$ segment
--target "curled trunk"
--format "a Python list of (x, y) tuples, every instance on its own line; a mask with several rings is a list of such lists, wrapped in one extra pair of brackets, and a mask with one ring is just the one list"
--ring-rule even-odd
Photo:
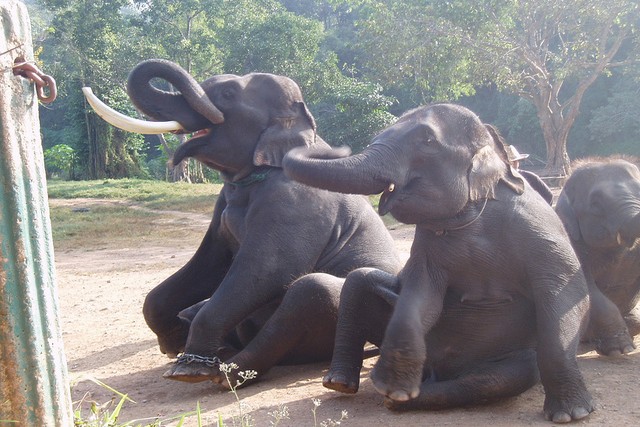
[(336, 192), (356, 194), (374, 194), (381, 193), (393, 180), (382, 175), (384, 162), (378, 152), (370, 147), (362, 153), (348, 157), (350, 150), (346, 148), (323, 150), (317, 150), (301, 148), (289, 151), (283, 162), (284, 171), (290, 178), (310, 186)]
[[(209, 127), (211, 123), (218, 124), (224, 121), (223, 115), (211, 101), (200, 85), (186, 71), (176, 64), (167, 60), (152, 59), (140, 63), (130, 73), (127, 84), (127, 91), (134, 105), (141, 111), (156, 120), (176, 120), (188, 131), (195, 131)], [(158, 89), (151, 84), (151, 80), (155, 78), (164, 79), (175, 87), (180, 93), (167, 92)]]

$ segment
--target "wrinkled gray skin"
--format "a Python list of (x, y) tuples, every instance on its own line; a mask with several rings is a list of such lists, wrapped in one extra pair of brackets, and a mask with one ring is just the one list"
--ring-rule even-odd
[(594, 408), (576, 361), (576, 351), (589, 309), (589, 297), (585, 279), (562, 223), (547, 202), (508, 164), (504, 149), (475, 114), (461, 106), (440, 103), (406, 112), (396, 123), (380, 133), (362, 153), (342, 158), (345, 152), (327, 151), (320, 154), (304, 149), (291, 150), (282, 162), (286, 174), (303, 183), (334, 191), (366, 194), (381, 193), (379, 214), (390, 213), (401, 222), (417, 225), (409, 260), (397, 276), (367, 267), (350, 273), (342, 290), (335, 348), (331, 366), (323, 382), (326, 387), (348, 393), (357, 392), (363, 344), (368, 341), (380, 346), (381, 355), (370, 377), (390, 409), (437, 409), (473, 404), (519, 394), (541, 380), (545, 390), (544, 414), (550, 421), (565, 422), (586, 417)]
[[(305, 186), (286, 177), (281, 168), (281, 158), (292, 147), (329, 147), (315, 134), (315, 123), (304, 103), (298, 86), (291, 79), (270, 74), (228, 75), (216, 76), (198, 84), (180, 67), (168, 61), (151, 60), (140, 63), (129, 75), (128, 90), (132, 102), (145, 114), (156, 120), (176, 120), (189, 132), (201, 131), (177, 149), (173, 160), (176, 164), (187, 157), (192, 157), (219, 171), (226, 180), (216, 204), (210, 226), (197, 252), (187, 264), (152, 290), (146, 297), (143, 310), (146, 322), (157, 335), (161, 351), (172, 357), (183, 352), (238, 364), (240, 370), (254, 370), (261, 374), (277, 363), (303, 363), (329, 359), (333, 349), (339, 294), (347, 273), (358, 267), (370, 266), (390, 272), (398, 271), (400, 263), (390, 235), (366, 198), (362, 196), (338, 194)], [(221, 384), (225, 381), (216, 364), (178, 360), (164, 376), (172, 379), (194, 382), (210, 379)], [(149, 85), (151, 78), (163, 78), (180, 90), (181, 94), (162, 92)]]
[[(581, 261), (590, 288), (591, 300), (591, 316), (587, 338), (593, 342), (597, 351), (604, 355), (626, 353), (635, 349), (629, 330), (634, 335), (640, 332), (640, 323), (632, 311), (640, 299), (640, 250), (637, 240), (640, 236), (640, 173), (636, 165), (620, 157), (584, 159), (574, 164), (574, 171), (565, 184), (556, 205), (556, 212), (564, 223), (576, 252)], [(620, 341), (625, 342), (624, 346), (620, 349)]]

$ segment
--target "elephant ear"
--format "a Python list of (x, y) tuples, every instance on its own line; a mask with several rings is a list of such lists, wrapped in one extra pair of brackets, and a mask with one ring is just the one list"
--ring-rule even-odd
[(573, 241), (579, 241), (581, 238), (581, 234), (579, 224), (571, 203), (566, 193), (563, 191), (560, 195), (556, 204), (555, 210), (563, 223), (566, 230)]
[(307, 108), (304, 102), (294, 102), (291, 110), (288, 114), (279, 116), (272, 120), (271, 124), (261, 135), (255, 148), (253, 161), (256, 166), (266, 165), (276, 167), (281, 167), (283, 158), (286, 153), (294, 147), (309, 146), (313, 145), (316, 141), (316, 125), (313, 117)]
[(512, 190), (521, 195), (524, 190), (524, 180), (521, 175), (514, 171), (499, 157), (494, 149), (491, 145), (486, 145), (477, 151), (472, 160), (472, 164), (468, 174), (469, 188), (469, 200), (474, 201), (485, 198), (495, 198), (495, 188), (500, 180), (504, 181)]
[(506, 142), (495, 126), (489, 124), (485, 124), (485, 127), (491, 136), (493, 140), (495, 150), (503, 161), (507, 166), (507, 171), (501, 178), (503, 182), (515, 192), (518, 194), (522, 194), (525, 188), (524, 181), (524, 177), (519, 173), (517, 169), (513, 167), (509, 161), (505, 147), (507, 144)]

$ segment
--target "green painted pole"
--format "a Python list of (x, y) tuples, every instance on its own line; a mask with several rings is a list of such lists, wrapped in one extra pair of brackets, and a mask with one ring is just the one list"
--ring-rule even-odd
[(38, 102), (33, 82), (12, 73), (14, 63), (34, 60), (28, 13), (23, 3), (16, 0), (0, 0), (0, 334), (0, 426), (13, 425), (28, 427), (73, 426), (72, 408), (60, 326), (51, 232), (38, 113)]

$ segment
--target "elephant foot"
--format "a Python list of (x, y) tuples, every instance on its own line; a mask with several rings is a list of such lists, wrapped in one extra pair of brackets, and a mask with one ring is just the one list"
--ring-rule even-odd
[(337, 368), (332, 367), (323, 379), (323, 386), (336, 391), (347, 394), (354, 394), (359, 390), (360, 372), (360, 367), (348, 368)]
[(224, 380), (224, 375), (220, 372), (219, 367), (221, 360), (217, 357), (207, 357), (190, 354), (182, 354), (171, 367), (170, 369), (163, 374), (163, 378), (179, 381), (194, 383), (210, 380), (217, 383), (222, 383)]
[(609, 336), (592, 338), (591, 341), (593, 343), (598, 354), (609, 356), (616, 356), (629, 353), (635, 349), (633, 339), (626, 328), (624, 330), (616, 334)]
[(180, 353), (184, 351), (190, 327), (190, 322), (185, 319), (180, 318), (180, 324), (166, 333), (156, 335), (161, 353), (172, 359), (176, 358)]
[(586, 390), (582, 393), (585, 398), (579, 399), (582, 396), (578, 396), (572, 401), (565, 399), (556, 399), (547, 395), (545, 399), (544, 407), (545, 419), (554, 423), (567, 423), (587, 417), (595, 409), (591, 398)]
[(392, 411), (399, 412), (403, 412), (415, 409), (413, 403), (412, 405), (413, 400), (401, 401), (394, 400), (389, 397), (384, 397), (384, 407)]
[(640, 314), (638, 308), (634, 308), (631, 312), (624, 317), (629, 332), (632, 337), (640, 334)]
[[(373, 369), (371, 375), (372, 383), (377, 391), (393, 401), (405, 402), (415, 398), (419, 395), (422, 373), (422, 364), (415, 361), (408, 363), (407, 358), (393, 357), (391, 363), (386, 362), (386, 358), (381, 357)], [(404, 363), (399, 363), (403, 359)]]

